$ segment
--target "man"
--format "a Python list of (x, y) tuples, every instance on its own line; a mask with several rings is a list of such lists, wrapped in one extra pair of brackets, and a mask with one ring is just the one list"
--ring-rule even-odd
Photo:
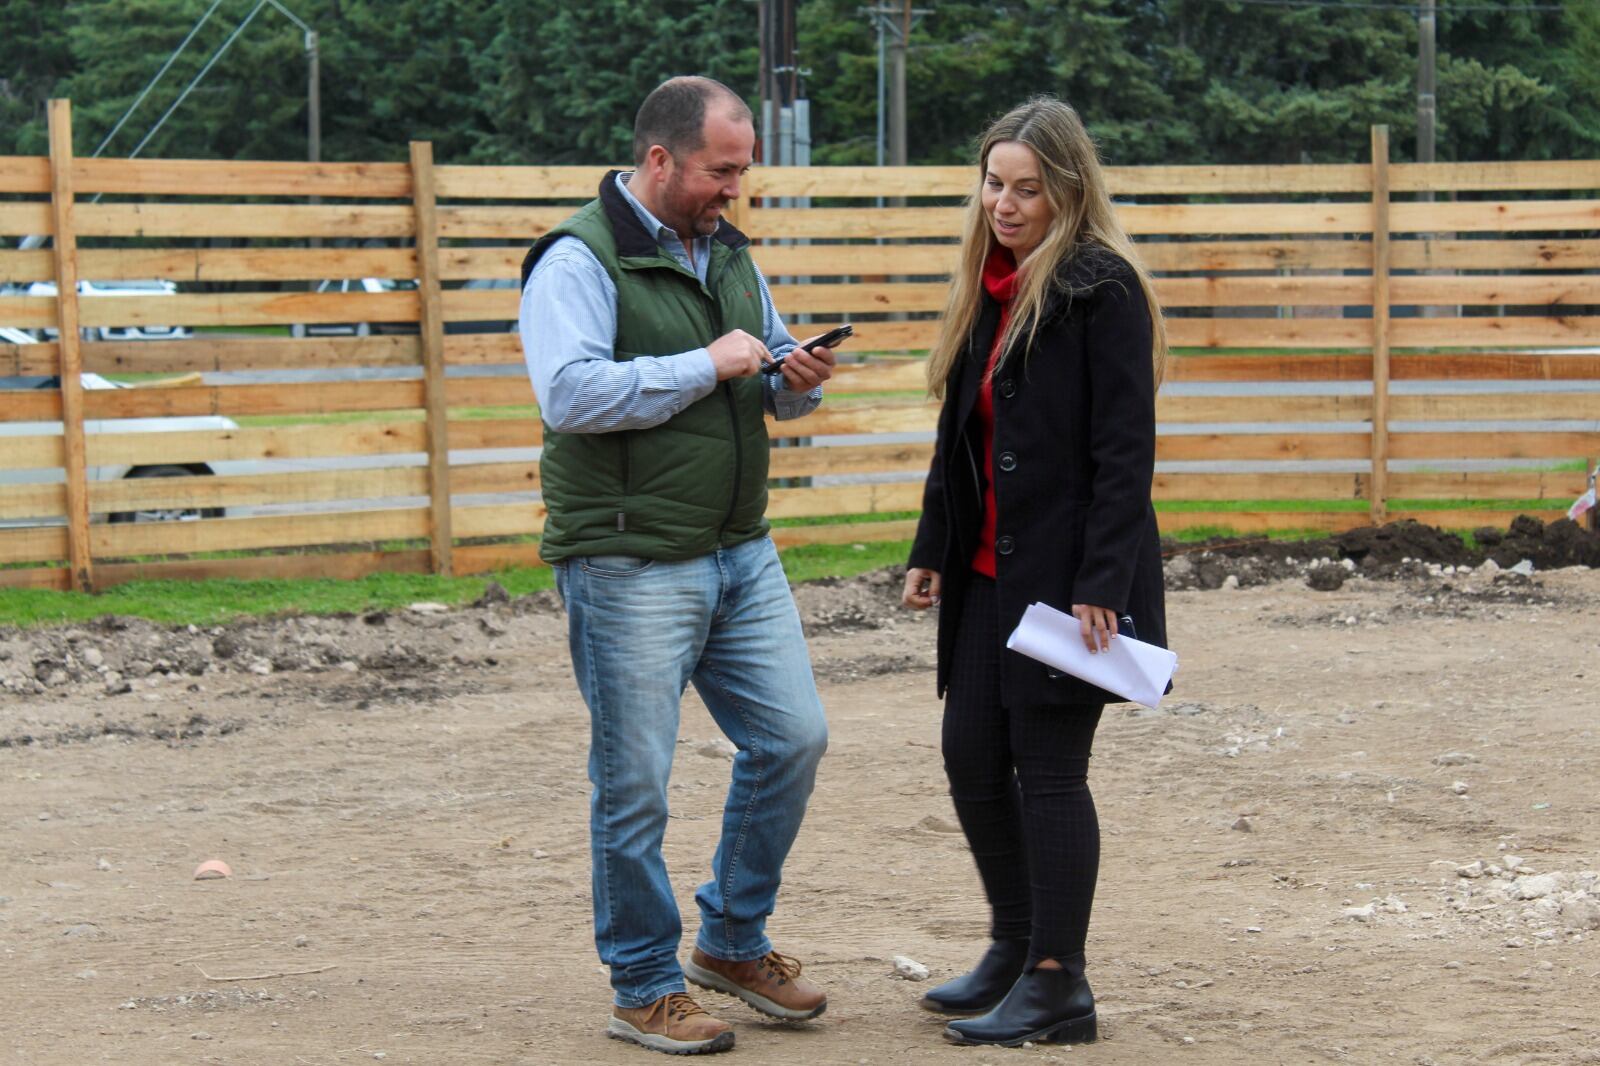
[[(520, 333), (546, 429), (540, 475), (548, 514), (541, 548), (567, 609), (573, 670), (591, 714), (591, 838), (596, 944), (616, 994), (608, 1035), (672, 1054), (723, 1051), (735, 1043), (731, 1027), (707, 1013), (686, 993), (684, 980), (736, 996), (762, 1013), (790, 1021), (817, 1017), (827, 1002), (794, 959), (774, 951), (764, 929), (826, 745), (826, 727), (796, 609), (765, 522), (768, 442), (764, 414), (787, 420), (814, 411), (835, 361), (829, 349), (802, 350), (785, 330), (743, 235), (721, 217), (754, 157), (751, 111), (729, 88), (707, 78), (673, 78), (648, 95), (635, 120), (634, 172), (607, 174), (596, 199), (534, 245), (524, 263)], [(717, 723), (738, 748), (711, 877), (696, 893), (701, 925), (690, 960), (679, 966), (681, 923), (661, 852), (681, 695), (691, 680)], [(785, 357), (778, 373), (759, 372), (776, 357)]]

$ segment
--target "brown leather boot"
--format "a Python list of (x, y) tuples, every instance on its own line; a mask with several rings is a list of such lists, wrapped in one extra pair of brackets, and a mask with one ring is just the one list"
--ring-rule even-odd
[(711, 1016), (686, 992), (673, 992), (644, 1007), (630, 1008), (615, 1006), (607, 1030), (608, 1036), (669, 1054), (687, 1055), (732, 1050), (736, 1037), (730, 1025)]
[(698, 986), (735, 996), (763, 1014), (785, 1021), (801, 1021), (817, 1017), (826, 1010), (826, 995), (820, 988), (801, 978), (802, 964), (797, 960), (774, 951), (759, 959), (735, 962), (715, 958), (696, 948), (684, 969), (687, 979)]

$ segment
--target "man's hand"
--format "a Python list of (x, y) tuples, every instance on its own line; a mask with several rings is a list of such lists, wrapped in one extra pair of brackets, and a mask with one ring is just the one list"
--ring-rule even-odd
[(752, 376), (758, 373), (763, 362), (771, 358), (769, 351), (761, 341), (744, 331), (736, 329), (712, 342), (707, 349), (712, 358), (719, 382), (727, 379)]
[(907, 569), (902, 598), (902, 605), (915, 610), (922, 610), (940, 603), (942, 585), (940, 573), (930, 569), (913, 567)]
[(1109, 608), (1084, 604), (1073, 604), (1070, 611), (1080, 622), (1080, 634), (1088, 651), (1092, 654), (1109, 650), (1110, 639), (1116, 635), (1118, 630), (1116, 613)]
[(808, 393), (831, 377), (837, 358), (831, 349), (819, 347), (806, 351), (803, 346), (797, 346), (784, 359), (780, 372), (784, 378), (786, 389), (793, 392)]

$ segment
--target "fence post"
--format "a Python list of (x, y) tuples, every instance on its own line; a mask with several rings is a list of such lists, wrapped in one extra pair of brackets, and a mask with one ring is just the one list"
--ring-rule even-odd
[(430, 506), (430, 552), (433, 573), (449, 576), (452, 572), (453, 540), (452, 533), (446, 384), (444, 372), (444, 345), (432, 142), (412, 141), (410, 145), (419, 305), (419, 330), (423, 369)]
[(1381, 524), (1387, 518), (1387, 486), (1390, 354), (1390, 235), (1389, 131), (1387, 125), (1374, 125), (1371, 129), (1373, 218), (1372, 223), (1372, 410), (1370, 501), (1370, 517), (1373, 524)]
[(50, 99), (48, 107), (48, 131), (51, 177), (51, 210), (55, 275), (57, 290), (58, 370), (63, 426), (63, 458), (66, 486), (70, 587), (77, 591), (94, 592), (93, 565), (90, 546), (81, 344), (79, 327), (78, 270), (74, 225), (73, 154), (70, 99)]

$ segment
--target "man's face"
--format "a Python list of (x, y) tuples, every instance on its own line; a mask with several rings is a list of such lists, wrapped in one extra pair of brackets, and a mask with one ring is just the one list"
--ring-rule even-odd
[(740, 179), (752, 164), (755, 136), (752, 123), (747, 119), (735, 119), (723, 108), (713, 106), (708, 109), (703, 133), (704, 145), (699, 150), (666, 160), (667, 177), (662, 190), (658, 218), (681, 235), (707, 236), (714, 233), (726, 205), (740, 195)]

